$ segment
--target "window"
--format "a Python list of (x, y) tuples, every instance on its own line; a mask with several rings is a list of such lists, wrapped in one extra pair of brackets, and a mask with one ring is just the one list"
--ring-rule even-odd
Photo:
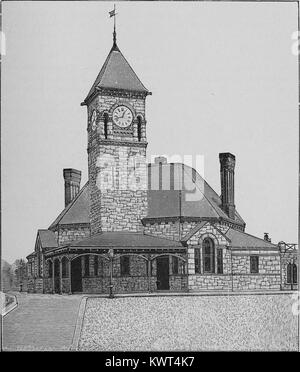
[(137, 131), (138, 141), (141, 141), (142, 135), (142, 120), (140, 116), (138, 116), (137, 121)]
[(108, 113), (104, 113), (104, 134), (106, 140), (108, 137)]
[(205, 238), (203, 241), (202, 245), (203, 247), (203, 269), (204, 273), (214, 273), (215, 271), (215, 255), (214, 242), (209, 238)]
[(201, 267), (200, 252), (200, 248), (195, 248), (194, 251), (195, 267), (195, 273), (201, 273)]
[(121, 256), (120, 259), (120, 266), (121, 276), (131, 275), (130, 274), (130, 257), (128, 256)]
[(223, 274), (223, 252), (221, 248), (218, 248), (217, 251), (217, 273), (219, 274)]
[(172, 273), (174, 274), (178, 274), (179, 272), (179, 266), (178, 257), (176, 257), (172, 256)]
[(90, 256), (86, 255), (84, 257), (84, 273), (87, 278), (89, 275), (89, 257)]
[(287, 283), (292, 284), (292, 283), (295, 284), (297, 283), (297, 265), (295, 264), (289, 263), (287, 266)]
[(99, 267), (98, 262), (98, 256), (94, 256), (94, 276), (98, 276), (98, 265)]
[(258, 273), (259, 271), (259, 256), (250, 256), (250, 273)]

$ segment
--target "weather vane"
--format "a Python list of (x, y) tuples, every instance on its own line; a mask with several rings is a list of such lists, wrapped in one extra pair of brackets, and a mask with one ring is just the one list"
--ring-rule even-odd
[(113, 17), (114, 17), (114, 25), (113, 40), (115, 46), (116, 44), (116, 13), (117, 15), (116, 11), (116, 7), (114, 3), (114, 8), (113, 10), (109, 12), (110, 18)]

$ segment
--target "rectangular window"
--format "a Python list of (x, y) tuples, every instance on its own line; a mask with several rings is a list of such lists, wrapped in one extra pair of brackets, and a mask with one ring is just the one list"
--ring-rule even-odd
[(130, 257), (128, 256), (121, 256), (120, 259), (120, 266), (121, 276), (125, 276), (130, 275)]
[(200, 248), (195, 248), (194, 250), (195, 266), (195, 273), (201, 273), (201, 263), (200, 256), (201, 258), (200, 253)]
[(89, 275), (89, 256), (88, 255), (84, 256), (85, 258), (84, 264), (84, 268), (85, 276), (88, 277)]
[(259, 256), (250, 256), (250, 273), (258, 273), (259, 271)]
[(98, 256), (94, 256), (94, 276), (98, 276)]
[(214, 261), (215, 259), (214, 250), (212, 247), (208, 247), (204, 246), (204, 251), (203, 255), (204, 261), (204, 273), (214, 273), (215, 271), (215, 265)]
[(175, 273), (175, 275), (179, 273), (179, 266), (178, 257), (174, 257), (173, 255), (172, 260), (172, 271), (174, 275)]
[(223, 274), (223, 252), (221, 248), (218, 248), (217, 251), (217, 273), (219, 274)]

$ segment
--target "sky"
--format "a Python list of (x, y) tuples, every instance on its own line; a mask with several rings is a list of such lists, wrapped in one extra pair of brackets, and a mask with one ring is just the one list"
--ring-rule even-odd
[[(204, 156), (204, 176), (208, 183), (220, 194), (220, 169), (218, 156), (219, 152), (232, 152), (236, 157), (235, 182), (235, 203), (238, 211), (246, 222), (246, 231), (261, 238), (266, 231), (274, 243), (282, 240), (292, 243), (297, 242), (298, 214), (298, 83), (297, 56), (292, 51), (294, 34), (297, 29), (297, 3), (181, 2), (117, 2), (117, 32), (118, 46), (143, 83), (153, 94), (147, 98), (146, 114), (149, 157), (154, 154)], [(87, 180), (87, 108), (80, 106), (96, 77), (112, 45), (113, 22), (107, 13), (114, 7), (112, 2), (3, 2), (2, 6), (6, 53), (2, 58), (1, 100), (2, 144), (2, 258), (11, 263), (18, 258), (24, 257), (33, 251), (38, 228), (48, 228), (64, 207), (63, 167), (82, 170), (82, 186)]]

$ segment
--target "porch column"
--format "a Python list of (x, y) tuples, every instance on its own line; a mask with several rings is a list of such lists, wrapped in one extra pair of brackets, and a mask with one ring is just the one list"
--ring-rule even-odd
[(151, 290), (151, 259), (150, 261), (151, 256), (149, 254), (147, 263), (148, 267), (148, 291), (150, 294)]
[(112, 248), (110, 249), (109, 250), (110, 267), (110, 277), (109, 294), (109, 298), (114, 298), (113, 289), (113, 261), (114, 253)]
[(55, 259), (52, 259), (52, 292), (54, 295), (55, 291), (55, 278), (54, 274), (55, 266)]
[(69, 294), (72, 294), (72, 286), (71, 282), (72, 284), (71, 279), (72, 281), (71, 274), (71, 260), (72, 259), (68, 258), (68, 269), (69, 285)]
[(59, 275), (60, 283), (60, 294), (62, 294), (62, 286), (63, 288), (62, 283), (62, 258), (60, 258), (59, 263), (59, 267), (60, 271)]

